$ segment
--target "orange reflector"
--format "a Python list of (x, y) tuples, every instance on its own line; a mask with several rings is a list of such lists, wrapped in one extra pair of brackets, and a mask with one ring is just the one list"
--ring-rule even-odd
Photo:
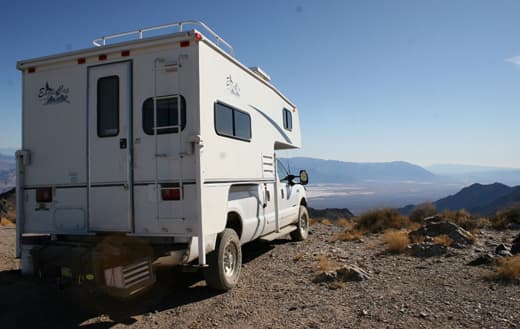
[(189, 41), (181, 41), (180, 43), (180, 47), (189, 47), (190, 44)]
[(34, 67), (29, 67), (28, 69), (28, 73), (34, 73), (36, 70), (36, 68)]
[(180, 200), (180, 188), (165, 188), (161, 189), (161, 194), (162, 200), (168, 201), (173, 200)]
[(78, 58), (77, 61), (78, 64), (84, 64), (86, 63), (86, 59), (84, 58)]
[(125, 51), (121, 51), (121, 56), (124, 57), (128, 57), (130, 55), (130, 51), (128, 50), (123, 50)]
[(195, 32), (194, 36), (195, 34), (195, 39), (198, 40), (202, 40), (202, 36), (199, 32)]
[(52, 189), (51, 187), (47, 187), (45, 188), (40, 188), (36, 189), (36, 201), (39, 203), (45, 203), (52, 202)]
[(107, 59), (107, 55), (105, 54), (101, 54), (103, 55), (99, 55), (98, 58), (100, 61), (106, 60)]

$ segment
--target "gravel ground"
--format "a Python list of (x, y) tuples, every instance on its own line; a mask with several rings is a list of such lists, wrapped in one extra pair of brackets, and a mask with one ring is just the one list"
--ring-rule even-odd
[[(485, 279), (492, 271), (492, 267), (473, 267), (464, 265), (482, 253), (492, 251), (498, 243), (509, 242), (519, 231), (480, 231), (476, 245), (466, 249), (453, 249), (445, 256), (421, 259), (405, 255), (385, 255), (378, 234), (363, 238), (362, 242), (332, 242), (334, 236), (342, 228), (318, 224), (311, 226), (311, 234), (307, 241), (296, 243), (288, 239), (271, 242), (254, 242), (243, 247), (244, 262), (239, 285), (228, 293), (218, 293), (207, 288), (200, 273), (182, 273), (169, 269), (158, 272), (158, 282), (152, 290), (134, 300), (123, 301), (97, 295), (85, 295), (82, 290), (69, 288), (62, 291), (51, 283), (21, 276), (14, 255), (14, 228), (0, 227), (0, 328), (113, 328), (131, 327), (142, 328), (398, 328), (514, 328), (520, 325), (520, 285), (516, 283), (503, 283)], [(341, 264), (356, 264), (370, 273), (371, 279), (359, 282), (349, 282), (343, 287), (333, 289), (327, 285), (311, 282), (317, 273), (317, 258), (322, 255)]]

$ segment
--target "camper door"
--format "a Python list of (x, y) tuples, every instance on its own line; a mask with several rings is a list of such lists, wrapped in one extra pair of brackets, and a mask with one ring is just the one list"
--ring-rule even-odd
[(132, 161), (131, 100), (131, 61), (90, 67), (88, 73), (89, 146), (88, 160), (89, 166), (89, 214), (89, 230), (94, 231), (106, 231), (131, 232), (133, 211), (132, 202)]

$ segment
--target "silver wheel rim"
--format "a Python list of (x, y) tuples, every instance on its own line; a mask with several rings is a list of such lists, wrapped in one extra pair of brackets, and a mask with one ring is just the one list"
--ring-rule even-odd
[(308, 221), (307, 217), (305, 213), (302, 213), (300, 216), (300, 223), (299, 221), (300, 230), (303, 234), (304, 233), (307, 231)]
[(231, 277), (235, 274), (237, 265), (237, 250), (234, 245), (230, 243), (225, 247), (224, 254), (224, 273), (227, 277)]

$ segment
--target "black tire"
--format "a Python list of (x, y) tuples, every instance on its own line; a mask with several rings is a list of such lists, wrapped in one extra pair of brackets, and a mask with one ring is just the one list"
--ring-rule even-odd
[(298, 229), (290, 233), (292, 239), (296, 241), (302, 241), (307, 239), (309, 230), (309, 217), (308, 212), (306, 207), (302, 205), (300, 205), (298, 217), (297, 228)]
[(242, 263), (242, 253), (239, 239), (237, 233), (232, 229), (229, 228), (218, 234), (215, 249), (214, 251), (207, 255), (207, 260), (208, 266), (204, 271), (204, 275), (207, 285), (212, 288), (219, 290), (226, 291), (236, 286), (238, 282), (240, 272)]

